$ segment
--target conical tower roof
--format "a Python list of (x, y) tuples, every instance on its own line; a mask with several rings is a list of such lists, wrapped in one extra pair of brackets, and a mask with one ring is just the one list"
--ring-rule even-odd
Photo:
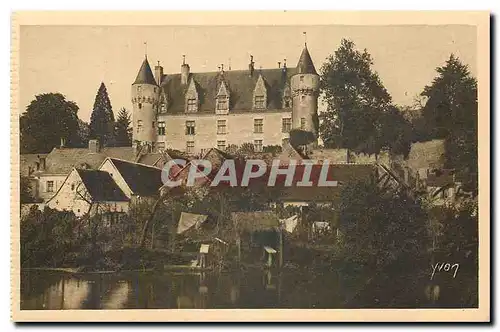
[(148, 84), (157, 85), (153, 74), (151, 68), (147, 59), (147, 57), (146, 56), (140, 68), (136, 78), (133, 84)]
[(297, 74), (316, 74), (317, 76), (317, 73), (310, 55), (306, 44), (302, 52), (297, 65)]

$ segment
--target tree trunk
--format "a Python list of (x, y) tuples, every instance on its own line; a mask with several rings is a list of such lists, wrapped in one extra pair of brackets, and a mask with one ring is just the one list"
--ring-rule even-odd
[(156, 200), (153, 206), (151, 213), (148, 218), (144, 224), (141, 235), (140, 241), (139, 243), (140, 247), (144, 247), (147, 230), (154, 217), (156, 211), (159, 205), (163, 199), (163, 195), (157, 200)]

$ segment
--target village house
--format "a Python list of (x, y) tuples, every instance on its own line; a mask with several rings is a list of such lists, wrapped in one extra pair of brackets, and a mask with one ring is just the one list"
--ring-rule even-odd
[(180, 154), (172, 151), (158, 152), (151, 152), (145, 148), (136, 149), (132, 147), (101, 147), (97, 140), (90, 140), (87, 148), (69, 148), (64, 146), (56, 147), (48, 154), (21, 154), (20, 159), (21, 176), (28, 178), (32, 194), (36, 201), (45, 202), (54, 196), (64, 182), (66, 178), (73, 168), (82, 169), (98, 169), (105, 159), (109, 157), (147, 165), (162, 168), (165, 163), (173, 159), (186, 159)]

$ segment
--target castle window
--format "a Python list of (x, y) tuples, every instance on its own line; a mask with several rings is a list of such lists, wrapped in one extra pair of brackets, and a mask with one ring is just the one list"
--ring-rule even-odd
[(258, 95), (260, 96), (255, 96), (254, 104), (256, 109), (264, 109), (265, 107), (265, 97), (262, 95)]
[(300, 129), (303, 130), (304, 130), (306, 125), (306, 121), (305, 118), (301, 118), (300, 121)]
[(137, 92), (141, 93), (140, 92), (142, 91), (142, 87), (140, 86), (137, 87)]
[(155, 127), (155, 122), (153, 120), (152, 125), (153, 130)]
[(186, 144), (186, 151), (189, 155), (190, 154), (194, 153), (194, 149), (195, 145), (194, 141), (187, 141)]
[(217, 110), (228, 110), (228, 100), (227, 96), (223, 95), (221, 95), (217, 97)]
[(292, 124), (292, 119), (290, 118), (283, 118), (282, 121), (282, 131), (283, 133), (287, 133), (291, 130)]
[(305, 95), (301, 95), (301, 101), (305, 101)]
[(74, 191), (75, 189), (75, 184), (73, 184), (75, 183), (71, 184), (71, 190)]
[(263, 141), (261, 140), (254, 140), (254, 151), (257, 152), (262, 152), (263, 148)]
[(217, 134), (222, 135), (227, 133), (226, 128), (227, 130), (226, 120), (217, 120)]
[(187, 102), (187, 111), (190, 112), (196, 112), (197, 110), (197, 100), (195, 99), (188, 99)]
[(304, 81), (304, 77), (302, 74), (300, 77), (300, 82), (303, 82)]
[(163, 104), (162, 102), (160, 108), (161, 112), (166, 112), (166, 103), (163, 102)]
[(142, 103), (139, 103), (138, 106), (139, 109), (142, 109)]
[(158, 123), (158, 135), (165, 135), (165, 122), (161, 121), (159, 122)]
[(284, 106), (285, 108), (289, 108), (290, 106), (290, 100), (289, 98), (285, 98), (284, 101)]
[(54, 181), (47, 181), (46, 184), (46, 192), (54, 192)]
[(217, 143), (217, 149), (221, 150), (225, 150), (226, 148), (226, 141), (224, 140), (218, 140)]
[(289, 143), (289, 138), (283, 138), (282, 141), (282, 146), (288, 145)]
[(142, 130), (142, 120), (138, 120), (137, 123), (137, 133), (141, 132)]
[(254, 119), (254, 133), (263, 133), (263, 119)]
[(195, 121), (186, 121), (186, 135), (195, 135)]

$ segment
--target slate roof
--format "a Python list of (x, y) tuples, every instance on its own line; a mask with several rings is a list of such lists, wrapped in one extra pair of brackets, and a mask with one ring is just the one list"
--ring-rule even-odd
[[(267, 91), (267, 109), (257, 111), (261, 112), (283, 110), (291, 110), (282, 108), (282, 99), (284, 88), (291, 78), (296, 72), (296, 68), (277, 68), (275, 69), (269, 69), (255, 70), (252, 76), (249, 70), (236, 70), (226, 71), (222, 74), (218, 72), (191, 73), (189, 80), (193, 79), (196, 84), (200, 104), (198, 113), (206, 112), (211, 113), (215, 112), (217, 92), (222, 80), (226, 83), (230, 92), (230, 108), (231, 112), (245, 111), (252, 111), (253, 107), (253, 94), (259, 75), (262, 75), (266, 85)], [(189, 84), (181, 85), (181, 74), (172, 74), (165, 77), (162, 82), (162, 89), (168, 99), (168, 103), (167, 114), (185, 113), (185, 95), (188, 88)]]
[(162, 187), (161, 174), (162, 170), (159, 168), (136, 163), (118, 159), (111, 158), (111, 160), (129, 187), (135, 195), (146, 196), (152, 196), (158, 193), (158, 190)]
[(87, 189), (93, 200), (95, 202), (124, 201), (128, 201), (128, 199), (121, 189), (117, 185), (113, 179), (110, 174), (104, 171), (94, 170), (90, 170), (76, 169), (83, 183)]
[(306, 45), (302, 52), (297, 65), (297, 73), (300, 74), (317, 74), (316, 70), (308, 50)]
[(155, 79), (148, 61), (146, 56), (140, 68), (136, 78), (133, 84), (148, 84), (157, 85)]
[[(97, 169), (100, 165), (107, 157), (136, 162), (148, 165), (152, 165), (162, 167), (161, 159), (167, 159), (161, 153), (148, 153), (142, 154), (137, 161), (133, 147), (103, 147), (96, 153), (90, 152), (89, 148), (54, 148), (50, 153), (46, 155), (46, 168), (44, 172), (48, 174), (67, 174), (75, 167), (81, 169)], [(21, 171), (23, 172), (30, 165), (36, 155), (20, 155)]]

